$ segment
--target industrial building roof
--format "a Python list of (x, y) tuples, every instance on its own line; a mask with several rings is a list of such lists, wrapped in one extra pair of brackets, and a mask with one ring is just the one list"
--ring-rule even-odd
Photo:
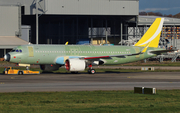
[(167, 26), (171, 26), (175, 25), (176, 26), (180, 26), (180, 19), (176, 18), (165, 17), (155, 16), (139, 16), (138, 23), (138, 25), (151, 25), (156, 18), (164, 18), (165, 19), (164, 22), (165, 27), (167, 24)]
[(10, 49), (20, 45), (27, 45), (29, 42), (23, 40), (15, 36), (0, 36), (0, 49)]

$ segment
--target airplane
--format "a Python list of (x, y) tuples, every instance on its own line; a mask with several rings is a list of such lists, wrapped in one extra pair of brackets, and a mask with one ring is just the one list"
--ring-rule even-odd
[(88, 73), (93, 75), (96, 71), (92, 67), (92, 66), (106, 64), (106, 65), (111, 64), (121, 64), (138, 61), (144, 59), (153, 57), (165, 52), (172, 51), (174, 50), (166, 50), (158, 47), (159, 42), (162, 28), (164, 20), (164, 18), (156, 18), (156, 19), (148, 30), (140, 40), (133, 46), (111, 46), (89, 45), (47, 45), (43, 44), (35, 45), (31, 44), (27, 45), (22, 45), (14, 48), (11, 52), (7, 53), (4, 57), (5, 61), (26, 65), (28, 66), (33, 64), (40, 65), (40, 68), (44, 71), (53, 71), (58, 70), (60, 66), (65, 66), (66, 70), (70, 71), (72, 73), (77, 73), (80, 71), (84, 71), (88, 66), (89, 68)]

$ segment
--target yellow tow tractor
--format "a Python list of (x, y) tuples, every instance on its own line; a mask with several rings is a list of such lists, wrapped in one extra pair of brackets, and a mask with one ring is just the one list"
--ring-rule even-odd
[(27, 69), (27, 70), (13, 69), (12, 67), (8, 67), (4, 69), (3, 74), (16, 74), (20, 75), (27, 74), (40, 74), (40, 71), (32, 71)]

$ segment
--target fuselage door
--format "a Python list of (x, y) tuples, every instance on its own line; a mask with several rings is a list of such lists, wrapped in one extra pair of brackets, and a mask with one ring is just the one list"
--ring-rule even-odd
[(34, 53), (33, 48), (32, 46), (28, 46), (29, 57), (34, 57)]

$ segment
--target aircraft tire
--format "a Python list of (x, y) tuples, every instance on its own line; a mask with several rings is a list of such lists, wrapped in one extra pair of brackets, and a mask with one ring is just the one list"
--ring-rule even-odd
[(90, 74), (95, 74), (96, 73), (95, 69), (89, 69), (88, 72)]
[(19, 70), (18, 75), (23, 75), (23, 73), (24, 72), (20, 71)]

